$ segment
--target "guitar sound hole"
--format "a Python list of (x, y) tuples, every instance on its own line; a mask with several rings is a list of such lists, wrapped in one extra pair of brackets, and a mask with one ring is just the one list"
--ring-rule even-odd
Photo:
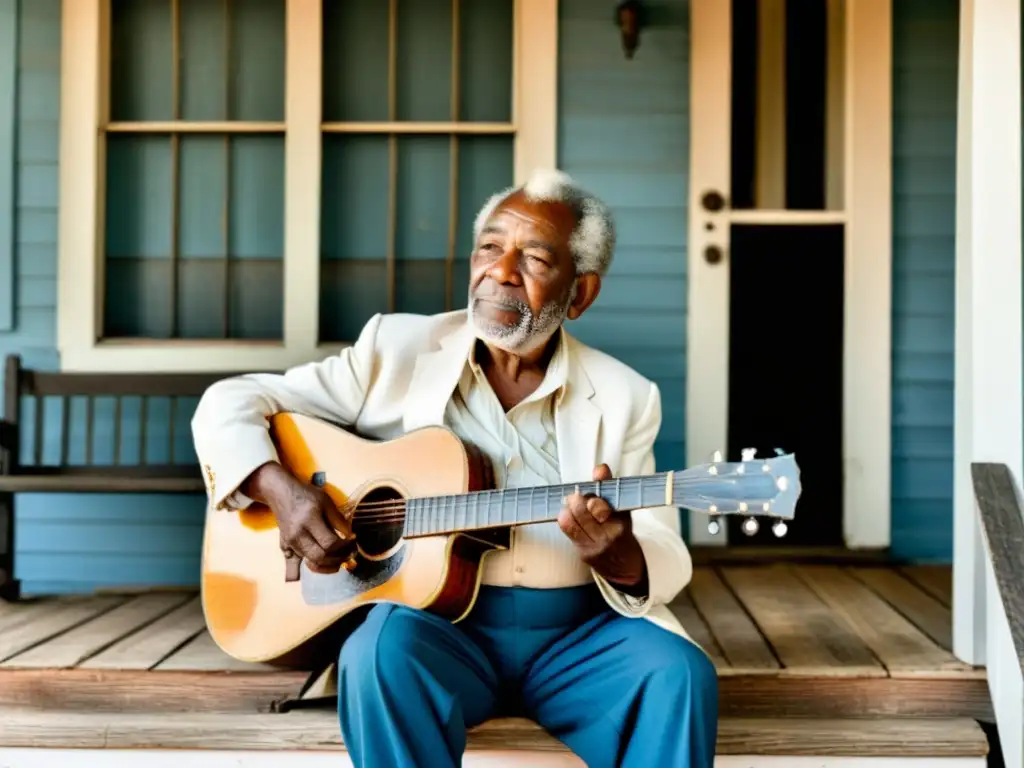
[(357, 504), (352, 525), (359, 547), (366, 555), (373, 556), (382, 555), (394, 547), (401, 539), (405, 521), (405, 506), (403, 497), (395, 489), (388, 487), (378, 487), (366, 494)]

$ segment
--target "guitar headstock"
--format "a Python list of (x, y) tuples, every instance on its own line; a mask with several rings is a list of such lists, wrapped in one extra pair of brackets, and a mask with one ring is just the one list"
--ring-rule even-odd
[(714, 535), (720, 530), (719, 515), (741, 515), (747, 518), (743, 523), (743, 531), (750, 537), (759, 530), (758, 517), (774, 518), (773, 532), (780, 538), (787, 532), (786, 522), (794, 518), (796, 504), (801, 493), (800, 471), (793, 454), (786, 454), (777, 450), (773, 456), (756, 458), (756, 449), (743, 449), (741, 461), (722, 461), (719, 452), (708, 462), (688, 469), (675, 475), (673, 486), (673, 501), (678, 506), (710, 515), (709, 530)]

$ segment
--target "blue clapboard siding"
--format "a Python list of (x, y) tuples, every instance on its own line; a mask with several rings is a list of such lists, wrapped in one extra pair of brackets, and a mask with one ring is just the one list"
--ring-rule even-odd
[(685, 467), (686, 284), (689, 127), (689, 0), (669, 0), (657, 4), (652, 26), (643, 30), (640, 50), (632, 61), (625, 60), (613, 18), (614, 3), (589, 0), (561, 0), (559, 7), (559, 166), (612, 206), (619, 231), (615, 260), (597, 301), (579, 321), (571, 322), (568, 328), (582, 340), (611, 353), (658, 383), (663, 400), (663, 425), (656, 447), (656, 462), (662, 469)]
[(892, 548), (895, 556), (924, 561), (950, 562), (952, 557), (952, 503), (954, 375), (955, 179), (958, 4), (955, 0), (900, 0), (894, 4), (893, 32), (894, 40), (893, 108), (894, 112), (893, 166), (893, 381)]

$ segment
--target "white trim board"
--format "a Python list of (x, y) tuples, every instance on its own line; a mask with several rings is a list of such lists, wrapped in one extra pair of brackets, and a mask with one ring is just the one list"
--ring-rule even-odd
[[(193, 768), (277, 768), (284, 764), (298, 768), (343, 768), (354, 765), (346, 753), (337, 751), (275, 751), (133, 750), (0, 749), (0, 764), (5, 768), (50, 768), (57, 765), (68, 768), (179, 768), (183, 765)], [(932, 758), (928, 757), (835, 757), (745, 756), (732, 755), (715, 757), (714, 768), (986, 768), (985, 757)], [(576, 767), (584, 764), (571, 754), (536, 751), (489, 751), (485, 752), (467, 752), (462, 765), (484, 768), (502, 768), (515, 765), (526, 765), (536, 768)]]
[[(866, 0), (830, 4), (830, 13), (842, 5), (844, 65), (829, 61), (829, 81), (842, 83), (840, 124), (837, 104), (829, 102), (829, 168), (833, 169), (828, 211), (806, 213), (791, 211), (703, 211), (700, 200), (707, 190), (717, 190), (729, 199), (731, 115), (731, 4), (717, 0), (691, 0), (691, 15), (689, 248), (688, 255), (687, 464), (698, 464), (725, 447), (728, 433), (729, 295), (728, 233), (730, 222), (785, 223), (845, 222), (843, 409), (844, 540), (850, 548), (885, 548), (891, 543), (891, 172), (891, 71), (892, 63), (891, 0)], [(703, 545), (725, 545), (725, 525), (715, 537), (708, 534), (706, 515), (690, 514), (690, 542)], [(720, 245), (727, 253), (721, 264), (708, 265), (703, 256), (705, 245)], [(837, 24), (832, 20), (829, 33), (835, 37)]]
[(973, 461), (1006, 463), (1019, 488), (1024, 470), (1024, 432), (1022, 426), (1021, 116), (1020, 3), (1016, 0), (962, 0), (960, 16), (957, 153), (956, 294), (953, 566), (953, 651), (961, 660), (978, 665), (987, 665), (986, 604), (993, 598), (986, 595), (986, 558), (976, 510), (970, 465)]
[[(148, 340), (100, 341), (103, 293), (105, 136), (108, 125), (109, 0), (62, 0), (60, 160), (59, 169), (57, 343), (62, 370), (104, 372), (151, 370), (176, 371), (277, 370), (324, 357), (333, 349), (319, 345), (319, 318), (321, 131), (344, 130), (346, 125), (321, 123), (321, 0), (286, 0), (285, 186), (284, 245), (284, 339), (279, 342)], [(521, 183), (534, 168), (554, 168), (557, 161), (557, 74), (558, 0), (515, 0), (512, 109), (515, 135), (514, 182)], [(257, 124), (219, 123), (207, 125), (216, 131), (256, 129)], [(502, 134), (509, 130), (503, 123), (474, 125), (479, 132)], [(148, 128), (187, 127), (170, 122)], [(133, 124), (135, 130), (147, 130), (146, 124)], [(433, 126), (443, 133), (451, 126)], [(372, 126), (381, 131), (393, 124)]]

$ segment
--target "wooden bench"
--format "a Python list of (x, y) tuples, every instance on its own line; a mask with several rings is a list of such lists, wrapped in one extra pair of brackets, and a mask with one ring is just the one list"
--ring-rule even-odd
[[(0, 424), (0, 599), (17, 600), (21, 588), (14, 576), (14, 496), (21, 493), (206, 493), (199, 466), (194, 462), (175, 462), (175, 423), (181, 398), (197, 398), (214, 382), (234, 373), (168, 373), (164, 372), (88, 373), (47, 372), (23, 368), (19, 356), (7, 356), (5, 368), (3, 420)], [(147, 408), (152, 398), (169, 399), (167, 459), (148, 461)], [(96, 400), (113, 399), (113, 464), (95, 462)], [(134, 446), (138, 459), (135, 463), (121, 463), (123, 406), (127, 398), (139, 399), (138, 435)], [(70, 461), (72, 399), (84, 399), (84, 460), (75, 464)], [(56, 446), (46, 440), (54, 434), (47, 418), (54, 410), (48, 406), (58, 404)], [(30, 411), (31, 419), (22, 419), (23, 412)]]

